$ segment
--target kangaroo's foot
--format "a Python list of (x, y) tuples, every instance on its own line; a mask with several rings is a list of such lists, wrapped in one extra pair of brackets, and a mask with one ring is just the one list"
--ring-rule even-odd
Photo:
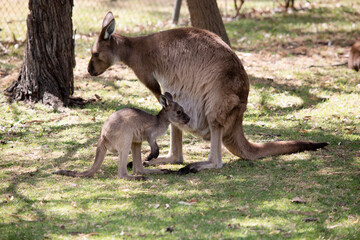
[(139, 181), (143, 181), (147, 180), (147, 178), (143, 176), (139, 175), (140, 176), (129, 175), (125, 175), (124, 176), (120, 176), (116, 177), (119, 179), (132, 180)]
[(148, 169), (144, 168), (136, 171), (134, 171), (134, 174), (140, 174), (138, 175), (149, 174), (166, 174), (175, 173), (178, 171), (175, 171), (167, 169)]
[(205, 169), (220, 168), (222, 167), (222, 164), (217, 164), (213, 162), (209, 161), (204, 161), (202, 162), (198, 162), (189, 164), (186, 166), (178, 170), (178, 175), (184, 175), (190, 173), (196, 173), (200, 171)]
[(156, 159), (151, 159), (153, 160), (144, 162), (144, 165), (147, 166), (152, 166), (162, 164), (182, 164), (184, 161), (182, 156), (178, 157), (174, 155), (169, 155), (171, 156), (160, 157)]

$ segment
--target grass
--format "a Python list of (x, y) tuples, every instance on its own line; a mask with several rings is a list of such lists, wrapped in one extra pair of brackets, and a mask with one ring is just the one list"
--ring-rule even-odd
[[(203, 239), (360, 239), (360, 149), (359, 74), (344, 67), (330, 68), (306, 68), (313, 64), (325, 64), (346, 61), (349, 44), (360, 30), (351, 23), (359, 20), (359, 14), (351, 1), (342, 1), (342, 7), (334, 7), (336, 1), (318, 1), (309, 9), (289, 15), (281, 13), (265, 16), (259, 13), (245, 19), (233, 20), (226, 23), (228, 34), (250, 77), (251, 85), (248, 108), (244, 122), (244, 130), (250, 140), (256, 142), (297, 139), (329, 142), (329, 146), (323, 150), (266, 158), (251, 162), (239, 159), (223, 149), (224, 167), (184, 176), (168, 175), (149, 175), (147, 181), (135, 182), (116, 179), (116, 155), (108, 153), (101, 170), (94, 178), (73, 178), (51, 175), (52, 171), (59, 169), (83, 170), (91, 165), (95, 155), (95, 148), (102, 124), (112, 112), (130, 105), (155, 114), (161, 107), (148, 90), (140, 83), (129, 69), (120, 64), (112, 67), (101, 76), (93, 78), (85, 72), (93, 37), (81, 36), (76, 42), (75, 95), (92, 99), (96, 93), (103, 99), (82, 108), (71, 108), (60, 111), (42, 105), (8, 101), (4, 95), (0, 93), (0, 239)], [(17, 75), (21, 64), (24, 47), (21, 43), (18, 47), (6, 45), (10, 53), (0, 56), (1, 89), (6, 88)], [(185, 132), (184, 139), (184, 154), (186, 163), (205, 160), (209, 152), (209, 143)], [(158, 141), (164, 155), (169, 150), (169, 133)], [(178, 169), (184, 165), (162, 165), (161, 168)], [(149, 146), (143, 144), (143, 156), (149, 152)], [(295, 197), (301, 198), (305, 203), (292, 203)], [(326, 22), (329, 27), (321, 30)]]

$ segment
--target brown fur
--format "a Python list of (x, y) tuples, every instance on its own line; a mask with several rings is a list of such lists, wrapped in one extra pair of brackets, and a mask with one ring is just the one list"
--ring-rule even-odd
[(360, 67), (360, 41), (356, 41), (351, 48), (348, 62), (348, 66), (350, 69), (354, 69), (355, 71), (359, 71)]
[[(314, 150), (326, 146), (326, 143), (317, 143), (298, 141), (290, 141), (263, 143), (257, 144), (251, 143), (245, 138), (242, 125), (243, 117), (246, 108), (249, 91), (249, 79), (243, 66), (236, 54), (216, 35), (208, 31), (194, 28), (182, 28), (165, 31), (145, 36), (132, 38), (112, 33), (115, 23), (113, 15), (109, 11), (104, 20), (102, 30), (98, 39), (91, 50), (93, 55), (90, 60), (88, 70), (91, 75), (96, 76), (105, 71), (107, 67), (118, 61), (122, 61), (132, 69), (143, 84), (152, 91), (158, 99), (162, 88), (173, 95), (175, 100), (184, 107), (191, 120), (183, 129), (191, 132), (207, 140), (211, 140), (211, 150), (207, 161), (190, 164), (186, 169), (193, 172), (208, 168), (222, 168), (221, 151), (222, 142), (228, 150), (235, 155), (247, 159), (255, 159), (273, 155), (285, 154), (308, 150)], [(171, 143), (169, 156), (153, 160), (153, 163), (166, 163), (183, 162), (182, 149), (182, 133), (180, 129), (171, 125)]]
[(189, 117), (177, 103), (172, 101), (172, 96), (167, 92), (165, 96), (161, 96), (161, 101), (163, 108), (158, 115), (155, 116), (135, 108), (124, 108), (112, 114), (104, 123), (98, 143), (95, 160), (92, 166), (89, 170), (82, 172), (64, 170), (60, 170), (52, 173), (56, 174), (77, 177), (91, 177), (99, 170), (105, 156), (107, 150), (119, 154), (118, 178), (142, 180), (143, 176), (137, 176), (129, 175), (127, 169), (127, 158), (131, 147), (133, 159), (134, 174), (164, 173), (168, 170), (152, 169), (144, 169), (141, 159), (141, 142), (147, 140), (151, 148), (151, 152), (147, 159), (157, 158), (159, 154), (159, 149), (155, 139), (164, 134), (170, 123), (177, 124), (180, 126), (185, 124), (189, 121)]

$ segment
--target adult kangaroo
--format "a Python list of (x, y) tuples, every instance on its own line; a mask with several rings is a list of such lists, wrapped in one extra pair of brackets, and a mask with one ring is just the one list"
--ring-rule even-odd
[[(121, 61), (131, 68), (135, 73), (140, 81), (159, 99), (161, 89), (172, 94), (174, 98), (183, 108), (190, 117), (190, 121), (183, 129), (211, 141), (210, 152), (207, 161), (192, 163), (179, 170), (180, 173), (196, 172), (205, 169), (222, 167), (222, 143), (232, 154), (245, 159), (256, 159), (272, 155), (288, 154), (308, 150), (314, 150), (324, 147), (328, 143), (317, 143), (301, 141), (282, 141), (262, 143), (251, 143), (245, 138), (243, 130), (243, 116), (246, 109), (249, 90), (249, 80), (246, 72), (240, 60), (227, 44), (222, 41), (220, 37), (208, 31), (195, 28), (181, 28), (164, 31), (145, 36), (135, 37), (128, 37), (115, 33), (115, 20), (112, 13), (108, 12), (103, 21), (101, 33), (91, 49), (92, 55), (88, 67), (88, 72), (93, 76), (99, 75), (116, 62)], [(153, 164), (164, 163), (183, 163), (182, 142), (182, 130), (171, 124), (171, 140), (169, 156), (149, 161)]]
[(350, 52), (348, 64), (348, 68), (353, 69), (356, 71), (359, 71), (360, 67), (360, 41), (356, 41), (352, 46)]

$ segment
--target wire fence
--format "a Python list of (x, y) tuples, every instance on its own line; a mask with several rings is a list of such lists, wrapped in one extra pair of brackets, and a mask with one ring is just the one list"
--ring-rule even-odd
[[(101, 26), (102, 20), (106, 13), (110, 10), (114, 13), (117, 21), (117, 28), (132, 32), (145, 30), (151, 26), (156, 26), (160, 27), (165, 24), (171, 21), (175, 0), (74, 0), (73, 15), (73, 28), (80, 34), (84, 34), (90, 32), (98, 31)], [(26, 18), (29, 13), (28, 6), (28, 0), (0, 0), (0, 41), (24, 40), (26, 36)], [(181, 8), (181, 19), (187, 18), (188, 13), (185, 0), (184, 0)]]
[[(117, 23), (117, 29), (130, 33), (140, 31), (144, 32), (148, 31), (152, 31), (165, 28), (171, 25), (172, 16), (176, 0), (74, 0), (73, 15), (73, 27), (77, 34), (85, 34), (99, 31), (104, 15), (110, 10), (114, 13)], [(0, 0), (0, 42), (5, 41), (21, 41), (25, 40), (26, 34), (26, 19), (29, 12), (28, 7), (28, 0)], [(231, 15), (235, 13), (234, 4), (234, 0), (217, 0), (222, 15)], [(189, 25), (189, 15), (186, 0), (182, 0), (179, 22), (179, 25)], [(271, 3), (277, 0), (246, 0), (246, 4), (253, 2), (260, 2)]]

